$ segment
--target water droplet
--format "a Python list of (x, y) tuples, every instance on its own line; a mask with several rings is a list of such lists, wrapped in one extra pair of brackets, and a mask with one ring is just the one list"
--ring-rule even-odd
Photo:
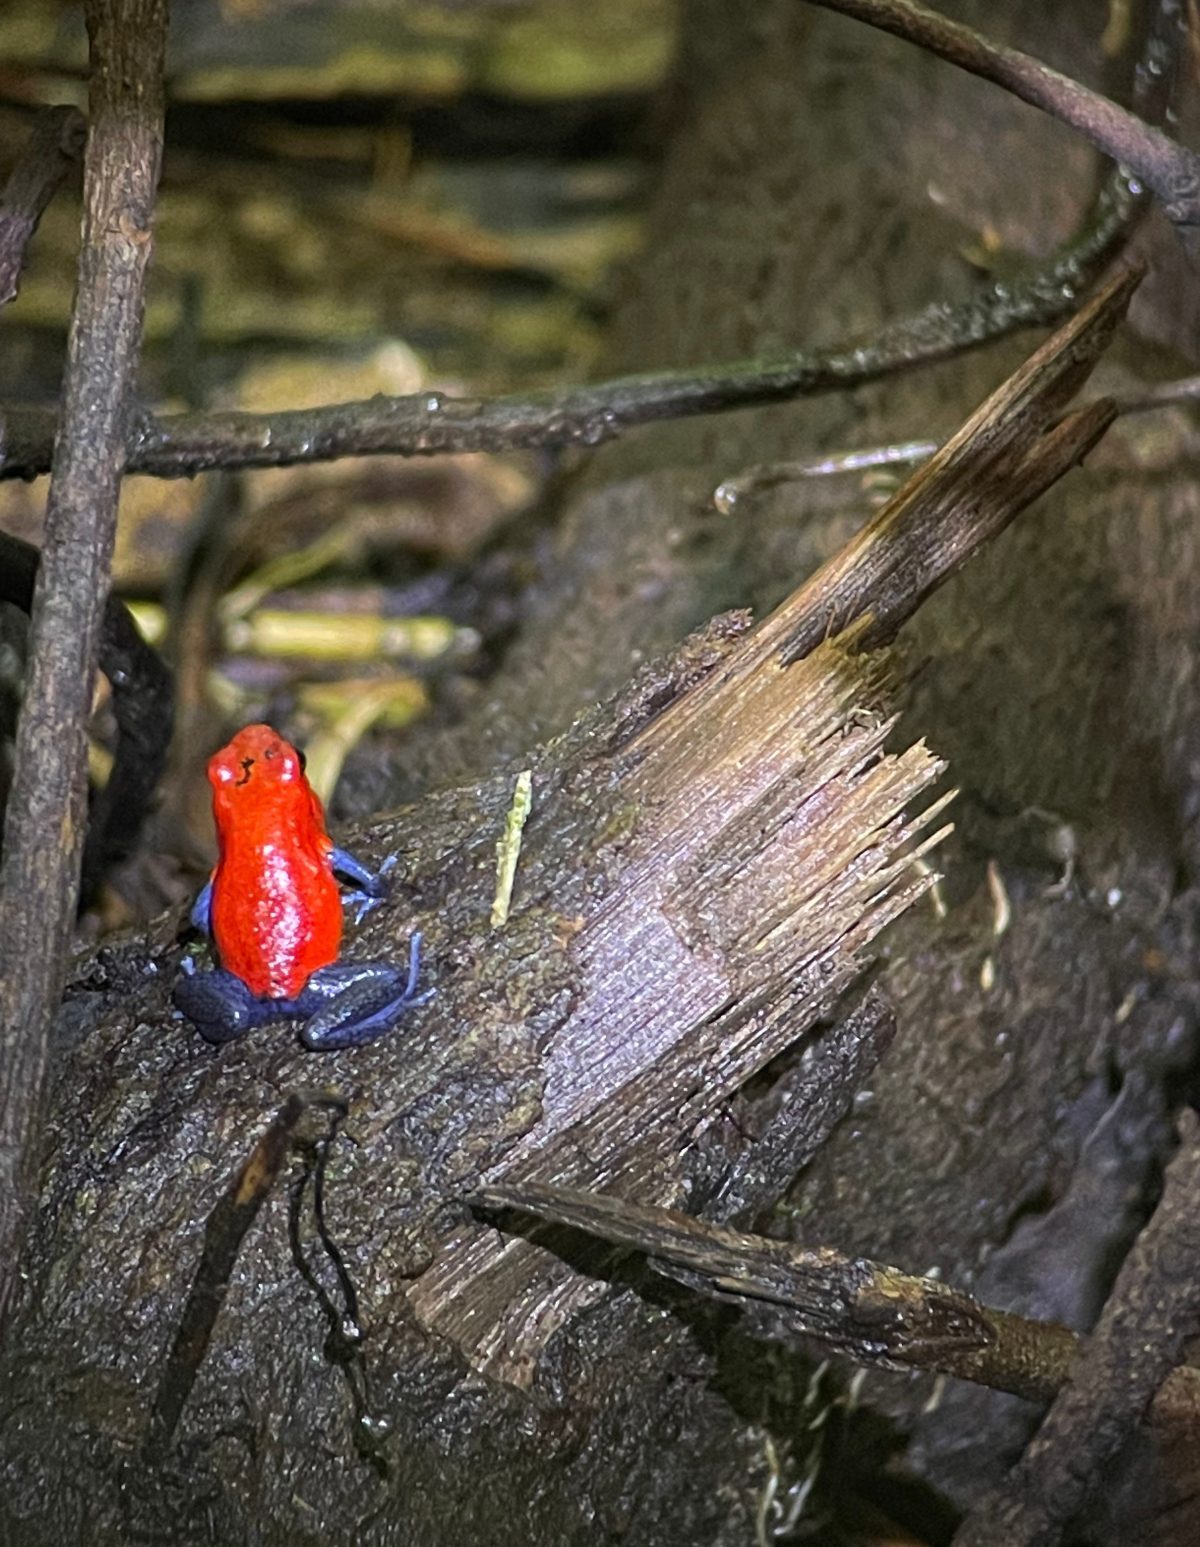
[(619, 423), (617, 414), (612, 410), (604, 410), (582, 421), (579, 428), (579, 438), (582, 443), (589, 446), (598, 445), (616, 433)]
[(343, 1316), (341, 1323), (340, 1332), (347, 1342), (354, 1343), (362, 1342), (364, 1335), (362, 1327), (350, 1316)]
[(712, 499), (715, 507), (722, 515), (732, 515), (739, 499), (739, 492), (736, 484), (732, 482), (726, 482), (719, 485), (714, 492)]
[(436, 414), (441, 412), (444, 406), (444, 400), (442, 394), (435, 392), (426, 395), (423, 401), (423, 407), (426, 412), (430, 414)]

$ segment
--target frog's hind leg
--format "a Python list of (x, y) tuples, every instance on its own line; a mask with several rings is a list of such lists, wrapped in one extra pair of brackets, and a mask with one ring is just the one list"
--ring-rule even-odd
[(194, 1025), (204, 1039), (213, 1044), (220, 1044), (237, 1039), (248, 1031), (287, 1012), (287, 1002), (257, 998), (243, 981), (225, 969), (197, 972), (191, 958), (185, 958), (182, 964), (182, 974), (174, 985), (172, 997), (175, 1005)]
[(369, 1042), (388, 1032), (405, 1009), (424, 1002), (432, 996), (432, 989), (418, 995), (416, 988), (420, 970), (421, 933), (415, 932), (410, 940), (409, 959), (406, 968), (390, 963), (344, 963), (325, 967), (314, 973), (295, 1003), (299, 1012), (311, 1015), (299, 1033), (305, 1046), (313, 1050), (337, 1049)]

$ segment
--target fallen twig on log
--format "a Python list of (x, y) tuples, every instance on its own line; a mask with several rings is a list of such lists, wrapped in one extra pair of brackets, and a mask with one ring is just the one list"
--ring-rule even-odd
[[(718, 1227), (674, 1211), (634, 1206), (620, 1199), (531, 1183), (486, 1186), (471, 1201), (489, 1212), (514, 1211), (590, 1234), (625, 1249), (644, 1253), (654, 1270), (756, 1315), (766, 1335), (813, 1337), (859, 1363), (923, 1370), (967, 1380), (1034, 1401), (1048, 1402), (1063, 1389), (1077, 1357), (1089, 1362), (1101, 1352), (1068, 1328), (995, 1309), (950, 1285), (826, 1248), (810, 1248)], [(1145, 1374), (1140, 1383), (1155, 1393), (1150, 1420), (1164, 1431), (1182, 1419), (1188, 1423), (1200, 1394), (1200, 1369), (1180, 1368), (1162, 1385), (1170, 1364), (1153, 1385)], [(964, 1535), (961, 1542), (990, 1547), (1032, 1544), (1042, 1538), (988, 1535), (982, 1516), (978, 1536)], [(1005, 1510), (994, 1498), (988, 1502), (989, 1522)], [(1077, 1406), (1083, 1400), (1074, 1383), (1063, 1393)], [(1079, 1507), (1079, 1489), (1072, 1487), (1070, 1515)]]

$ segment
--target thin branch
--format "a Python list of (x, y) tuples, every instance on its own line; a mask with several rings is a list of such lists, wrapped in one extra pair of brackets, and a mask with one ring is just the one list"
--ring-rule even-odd
[[(875, 469), (923, 462), (932, 457), (948, 437), (947, 435), (821, 453), (808, 458), (755, 465), (724, 481), (713, 491), (713, 504), (722, 514), (732, 515), (752, 497), (768, 489), (813, 478), (854, 474)], [(1136, 394), (1113, 395), (1111, 400), (1117, 417), (1159, 410), (1200, 399), (1200, 376), (1191, 376), (1153, 385)]]
[[(673, 1210), (644, 1207), (615, 1198), (532, 1182), (506, 1182), (485, 1186), (470, 1200), (473, 1206), (490, 1212), (513, 1210), (595, 1236), (629, 1250), (644, 1252), (654, 1270), (766, 1320), (769, 1332), (816, 1338), (861, 1364), (914, 1369), (953, 1376), (1036, 1401), (1049, 1401), (1062, 1387), (1085, 1340), (1065, 1327), (996, 1310), (947, 1285), (825, 1247), (813, 1249), (708, 1224)], [(1191, 1420), (1200, 1387), (1199, 1371), (1180, 1367), (1173, 1372), (1155, 1400), (1151, 1419), (1162, 1428)]]
[(24, 1214), (31, 1196), (39, 1145), (50, 1020), (59, 995), (77, 894), (84, 829), (85, 731), (107, 592), (125, 440), (125, 413), (141, 335), (144, 276), (151, 249), (151, 218), (161, 156), (166, 0), (89, 0), (86, 13), (91, 52), (90, 129), (85, 166), (83, 245), (68, 349), (62, 427), (55, 451), (43, 551), (31, 622), (31, 667), (20, 721), (0, 880), (0, 1160), (0, 1318), (11, 1294)]
[[(130, 424), (126, 471), (170, 478), (223, 469), (278, 466), (372, 455), (416, 455), (553, 446), (598, 445), (637, 425), (841, 390), (952, 356), (1023, 328), (1054, 323), (1071, 312), (1081, 294), (1123, 244), (1141, 205), (1125, 178), (1117, 173), (1104, 187), (1083, 230), (1043, 268), (1012, 284), (997, 284), (957, 307), (940, 302), (884, 328), (869, 341), (684, 371), (648, 373), (585, 386), (483, 399), (461, 399), (429, 392), (266, 414), (231, 412), (144, 416)], [(48, 468), (57, 422), (52, 410), (0, 407), (0, 478), (34, 477)]]
[(79, 111), (69, 106), (54, 106), (37, 114), (31, 134), (0, 196), (0, 308), (16, 297), (26, 249), (53, 194), (82, 153), (86, 132), (86, 122)]
[(993, 82), (1084, 134), (1098, 150), (1135, 172), (1159, 200), (1172, 222), (1184, 226), (1200, 225), (1200, 157), (1112, 101), (1017, 50), (997, 44), (973, 30), (909, 0), (809, 0), (812, 4), (855, 18), (917, 45), (961, 68)]
[(975, 1510), (954, 1537), (955, 1547), (1055, 1547), (1074, 1518), (1102, 1484), (1105, 1471), (1142, 1420), (1153, 1400), (1159, 1408), (1168, 1389), (1162, 1385), (1177, 1367), (1188, 1339), (1200, 1330), (1200, 1233), (1195, 1226), (1200, 1208), (1200, 1124), (1192, 1111), (1181, 1124), (1182, 1145), (1166, 1172), (1163, 1199), (1125, 1261), (1093, 1336), (1087, 1340), (1038, 1432), (999, 1490)]

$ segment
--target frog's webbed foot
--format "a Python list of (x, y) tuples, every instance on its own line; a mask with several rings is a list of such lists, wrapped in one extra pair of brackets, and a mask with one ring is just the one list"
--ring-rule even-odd
[(434, 991), (415, 992), (420, 970), (421, 933), (415, 931), (411, 938), (407, 968), (388, 963), (346, 963), (327, 966), (314, 973), (294, 1004), (300, 1012), (310, 1015), (300, 1032), (302, 1043), (311, 1050), (337, 1049), (369, 1042), (385, 1034), (407, 1008), (426, 1002)]
[(390, 873), (397, 863), (397, 854), (393, 853), (384, 860), (376, 872), (372, 872), (342, 848), (336, 848), (329, 854), (329, 862), (335, 874), (354, 883), (354, 889), (345, 893), (342, 898), (343, 904), (350, 903), (356, 907), (355, 924), (359, 924), (366, 915), (382, 904), (390, 892)]

